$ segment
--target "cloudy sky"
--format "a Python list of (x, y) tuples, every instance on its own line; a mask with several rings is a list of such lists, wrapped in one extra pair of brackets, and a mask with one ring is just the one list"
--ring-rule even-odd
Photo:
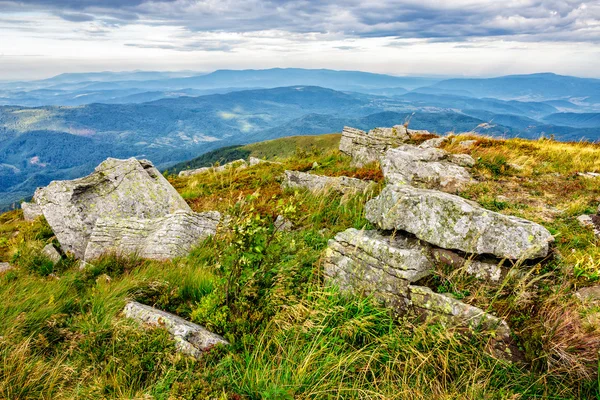
[(220, 68), (304, 67), (361, 70), (401, 75), (488, 76), (518, 73), (548, 72), (600, 78), (600, 1), (546, 0), (296, 0), (0, 0), (0, 80), (45, 77), (64, 72), (143, 69), (148, 70), (184, 70), (208, 71)]

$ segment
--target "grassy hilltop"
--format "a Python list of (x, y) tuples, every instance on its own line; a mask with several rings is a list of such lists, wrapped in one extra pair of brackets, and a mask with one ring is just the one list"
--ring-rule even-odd
[[(350, 167), (350, 158), (338, 153), (339, 134), (281, 139), (216, 151), (172, 169), (176, 171), (250, 156), (263, 157), (282, 162), (182, 178), (168, 178), (195, 211), (217, 210), (232, 216), (234, 230), (223, 231), (199, 245), (189, 256), (168, 263), (107, 256), (80, 272), (72, 258), (64, 259), (54, 267), (40, 252), (45, 244), (56, 240), (46, 221), (24, 222), (20, 210), (0, 215), (0, 261), (9, 261), (18, 268), (0, 275), (0, 398), (70, 399), (74, 398), (211, 399), (585, 399), (600, 398), (597, 373), (600, 342), (600, 308), (581, 304), (572, 294), (579, 288), (596, 284), (600, 278), (600, 247), (591, 229), (581, 227), (576, 218), (583, 213), (594, 214), (600, 200), (600, 178), (577, 175), (581, 172), (600, 172), (600, 146), (587, 143), (563, 143), (550, 140), (496, 139), (463, 135), (443, 149), (471, 154), (477, 162), (473, 172), (479, 181), (460, 194), (494, 211), (523, 217), (542, 224), (556, 236), (555, 249), (549, 258), (533, 266), (515, 265), (521, 274), (511, 274), (499, 285), (487, 284), (469, 275), (439, 266), (431, 282), (435, 288), (506, 319), (526, 357), (524, 364), (510, 364), (493, 358), (486, 350), (488, 338), (483, 333), (466, 336), (456, 330), (418, 323), (411, 315), (398, 320), (372, 298), (342, 296), (336, 288), (324, 285), (319, 261), (329, 239), (346, 228), (373, 228), (363, 216), (364, 196), (316, 195), (301, 191), (282, 191), (278, 179), (286, 168), (326, 175), (344, 175), (384, 182), (378, 165)], [(119, 315), (127, 299), (133, 299), (179, 315), (225, 337), (232, 346), (213, 349), (199, 361), (176, 353), (174, 343), (163, 329), (142, 329)], [(293, 221), (297, 229), (290, 232), (277, 232), (272, 224), (278, 214)], [(460, 140), (478, 140), (470, 149), (460, 146)]]

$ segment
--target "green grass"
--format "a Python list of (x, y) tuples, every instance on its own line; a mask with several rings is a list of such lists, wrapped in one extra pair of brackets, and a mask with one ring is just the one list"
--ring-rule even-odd
[[(200, 244), (186, 257), (165, 263), (107, 255), (82, 272), (70, 258), (47, 274), (36, 261), (42, 246), (55, 240), (43, 219), (27, 224), (16, 211), (0, 217), (0, 237), (7, 238), (2, 256), (20, 267), (0, 276), (0, 398), (14, 399), (133, 398), (180, 399), (585, 399), (598, 398), (597, 351), (600, 341), (598, 310), (582, 308), (569, 294), (576, 288), (596, 283), (600, 269), (597, 242), (590, 230), (579, 227), (575, 219), (581, 212), (591, 212), (600, 193), (597, 186), (572, 174), (583, 165), (572, 165), (570, 170), (552, 160), (570, 150), (589, 152), (586, 147), (542, 143), (539, 154), (529, 148), (524, 156), (515, 142), (491, 141), (477, 145), (472, 152), (479, 160), (476, 170), (481, 181), (461, 194), (499, 212), (526, 217), (546, 225), (557, 237), (554, 256), (540, 263), (514, 266), (500, 286), (482, 282), (463, 272), (439, 266), (429, 282), (441, 292), (459, 294), (464, 300), (506, 318), (527, 358), (524, 364), (509, 364), (493, 358), (487, 350), (488, 338), (482, 334), (465, 335), (455, 329), (420, 323), (410, 315), (399, 320), (373, 298), (345, 295), (323, 283), (320, 260), (329, 238), (350, 227), (372, 229), (362, 212), (367, 197), (316, 196), (302, 191), (282, 191), (277, 180), (283, 169), (311, 170), (315, 160), (319, 165), (312, 173), (382, 179), (377, 165), (353, 168), (348, 158), (331, 149), (337, 139), (329, 136), (302, 139), (294, 138), (253, 145), (256, 156), (267, 157), (272, 149), (288, 149), (282, 165), (258, 165), (247, 169), (169, 179), (196, 211), (215, 209), (232, 216), (231, 226)], [(129, 298), (177, 314), (224, 336), (232, 346), (214, 348), (199, 361), (179, 354), (165, 330), (140, 328), (119, 314)], [(277, 233), (272, 224), (278, 214), (294, 221), (295, 231)], [(503, 167), (518, 160), (531, 167), (519, 171)], [(548, 163), (542, 172), (529, 158), (544, 157)], [(546, 175), (562, 169), (560, 177)], [(508, 147), (514, 151), (500, 160)], [(309, 144), (324, 140), (321, 148)], [(589, 156), (586, 167), (596, 162)]]

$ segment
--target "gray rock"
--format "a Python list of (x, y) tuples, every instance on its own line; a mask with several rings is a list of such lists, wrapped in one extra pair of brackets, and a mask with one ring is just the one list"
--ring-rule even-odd
[(34, 197), (35, 201), (41, 208), (46, 219), (50, 225), (65, 252), (70, 252), (80, 259), (84, 256), (89, 238), (99, 217), (104, 216), (116, 219), (133, 217), (140, 218), (158, 218), (179, 210), (191, 211), (186, 202), (152, 164), (148, 161), (135, 159), (121, 160), (109, 158), (98, 166), (92, 174), (83, 178), (67, 181), (54, 181), (46, 187), (37, 190)]
[(364, 181), (359, 179), (342, 176), (340, 177), (331, 177), (316, 175), (298, 171), (290, 171), (286, 170), (282, 184), (283, 189), (307, 189), (315, 193), (320, 193), (328, 191), (336, 191), (343, 194), (354, 193), (364, 193), (375, 188), (375, 183), (370, 181)]
[(464, 141), (461, 141), (458, 145), (464, 148), (470, 148), (474, 146), (477, 142), (477, 140), (468, 140)]
[(283, 231), (285, 232), (293, 230), (294, 226), (292, 222), (284, 217), (280, 215), (279, 214), (274, 222), (274, 228), (278, 231)]
[(220, 220), (220, 214), (216, 212), (197, 213), (189, 211), (179, 211), (165, 216), (152, 219), (103, 217), (98, 219), (90, 237), (85, 254), (85, 260), (92, 260), (108, 252), (115, 252), (119, 254), (135, 254), (142, 258), (161, 260), (169, 259), (185, 255), (195, 245), (201, 240), (215, 233)]
[(364, 231), (351, 228), (338, 234), (329, 242), (324, 261), (325, 275), (337, 279), (341, 282), (350, 282), (353, 278), (366, 281), (370, 278), (361, 276), (364, 272), (370, 275), (376, 275), (373, 285), (379, 285), (384, 281), (401, 279), (410, 282), (414, 282), (430, 274), (433, 268), (433, 259), (430, 254), (430, 246), (418, 240), (401, 234), (389, 236), (385, 236), (375, 231)]
[(575, 292), (575, 296), (583, 303), (600, 303), (600, 286), (593, 286), (591, 287), (585, 287)]
[(13, 269), (14, 267), (8, 263), (6, 262), (0, 262), (0, 274), (2, 274)]
[(466, 154), (448, 154), (448, 159), (451, 163), (465, 167), (472, 167), (475, 165), (475, 161), (470, 155)]
[(549, 244), (553, 239), (549, 231), (540, 225), (524, 219), (505, 215), (484, 209), (476, 203), (451, 194), (433, 190), (415, 188), (407, 185), (388, 185), (380, 195), (366, 204), (366, 218), (383, 230), (402, 230), (412, 233), (420, 239), (442, 248), (459, 250), (470, 254), (491, 254), (501, 258), (516, 259), (523, 259), (543, 257), (548, 254)]
[(505, 275), (505, 270), (502, 269), (500, 260), (490, 261), (492, 260), (480, 260), (472, 258), (465, 258), (450, 250), (437, 248), (432, 248), (432, 254), (436, 261), (458, 268), (463, 268), (467, 274), (472, 275), (479, 279), (486, 280), (497, 284)]
[(261, 159), (254, 157), (249, 157), (249, 165), (252, 166), (258, 165), (261, 164), (275, 164), (280, 165), (283, 163), (279, 162)]
[(61, 255), (54, 246), (53, 244), (47, 244), (42, 250), (42, 254), (52, 261), (55, 265), (57, 263), (62, 259)]
[(380, 160), (381, 167), (387, 182), (393, 184), (406, 184), (438, 189), (450, 192), (454, 192), (461, 189), (471, 182), (472, 178), (469, 172), (461, 165), (469, 164), (468, 160), (471, 156), (457, 157), (437, 148), (421, 148), (411, 145), (404, 145), (388, 150)]
[(33, 221), (39, 217), (44, 215), (43, 214), (42, 209), (36, 204), (32, 202), (22, 202), (21, 204), (21, 208), (23, 212), (24, 220), (27, 221)]
[(582, 215), (577, 218), (578, 222), (579, 220), (580, 225), (586, 228), (592, 228), (596, 237), (600, 238), (600, 215)]
[(410, 138), (414, 137), (416, 135), (431, 135), (431, 133), (427, 130), (421, 130), (407, 129), (407, 132)]
[(125, 306), (123, 312), (126, 317), (147, 325), (166, 329), (172, 336), (176, 343), (178, 350), (183, 353), (193, 357), (198, 358), (205, 352), (217, 345), (227, 345), (229, 344), (225, 339), (218, 335), (207, 330), (203, 327), (185, 320), (175, 315), (132, 301)]
[(425, 141), (418, 146), (420, 148), (438, 148), (442, 146), (444, 144), (449, 141), (450, 138), (447, 136), (443, 136), (441, 137), (429, 139)]
[(248, 167), (248, 163), (243, 159), (239, 159), (225, 164), (221, 166), (211, 167), (204, 167), (192, 170), (187, 170), (181, 171), (178, 175), (179, 177), (183, 177), (195, 175), (205, 173), (210, 171), (218, 173), (231, 169), (243, 169)]
[(390, 148), (396, 147), (410, 139), (406, 126), (401, 125), (397, 125), (391, 128), (375, 128), (367, 133), (358, 129), (348, 127), (344, 127), (340, 143), (339, 150), (343, 153), (351, 156), (355, 165), (361, 166), (368, 163), (377, 161), (381, 155), (382, 155)]

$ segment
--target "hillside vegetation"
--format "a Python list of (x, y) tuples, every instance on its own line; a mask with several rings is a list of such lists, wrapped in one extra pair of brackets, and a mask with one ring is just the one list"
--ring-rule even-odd
[[(342, 175), (374, 180), (383, 186), (380, 166), (351, 167), (350, 158), (337, 151), (339, 135), (287, 138), (221, 150), (177, 166), (175, 170), (250, 156), (266, 157), (281, 162), (182, 178), (168, 178), (195, 211), (217, 210), (231, 216), (233, 230), (223, 230), (201, 244), (188, 256), (167, 263), (108, 255), (81, 272), (70, 257), (53, 266), (39, 251), (46, 244), (57, 240), (43, 218), (31, 223), (23, 221), (21, 211), (11, 211), (0, 216), (0, 261), (9, 261), (17, 267), (0, 276), (0, 398), (71, 399), (75, 398), (200, 399), (585, 399), (600, 398), (597, 370), (600, 341), (600, 308), (581, 304), (572, 294), (579, 288), (596, 284), (600, 278), (600, 243), (590, 228), (580, 227), (577, 216), (595, 213), (600, 199), (600, 179), (580, 172), (600, 172), (600, 146), (587, 143), (562, 143), (551, 140), (497, 139), (462, 134), (443, 148), (449, 152), (471, 154), (476, 161), (473, 171), (479, 181), (459, 194), (492, 210), (527, 218), (548, 228), (556, 238), (552, 256), (511, 275), (499, 285), (490, 285), (458, 270), (450, 271), (440, 265), (431, 279), (437, 291), (457, 297), (506, 319), (526, 357), (523, 363), (507, 363), (486, 353), (484, 334), (463, 335), (459, 330), (418, 323), (414, 316), (396, 318), (374, 298), (344, 295), (323, 281), (320, 259), (329, 239), (346, 228), (371, 229), (363, 213), (366, 196), (314, 195), (304, 191), (283, 191), (278, 180), (285, 168), (332, 176)], [(199, 361), (176, 353), (174, 343), (164, 329), (142, 329), (119, 314), (129, 298), (179, 315), (225, 337), (232, 346), (214, 348)], [(294, 231), (276, 231), (273, 222), (279, 214), (294, 222)], [(464, 140), (476, 140), (470, 149), (460, 144)]]

